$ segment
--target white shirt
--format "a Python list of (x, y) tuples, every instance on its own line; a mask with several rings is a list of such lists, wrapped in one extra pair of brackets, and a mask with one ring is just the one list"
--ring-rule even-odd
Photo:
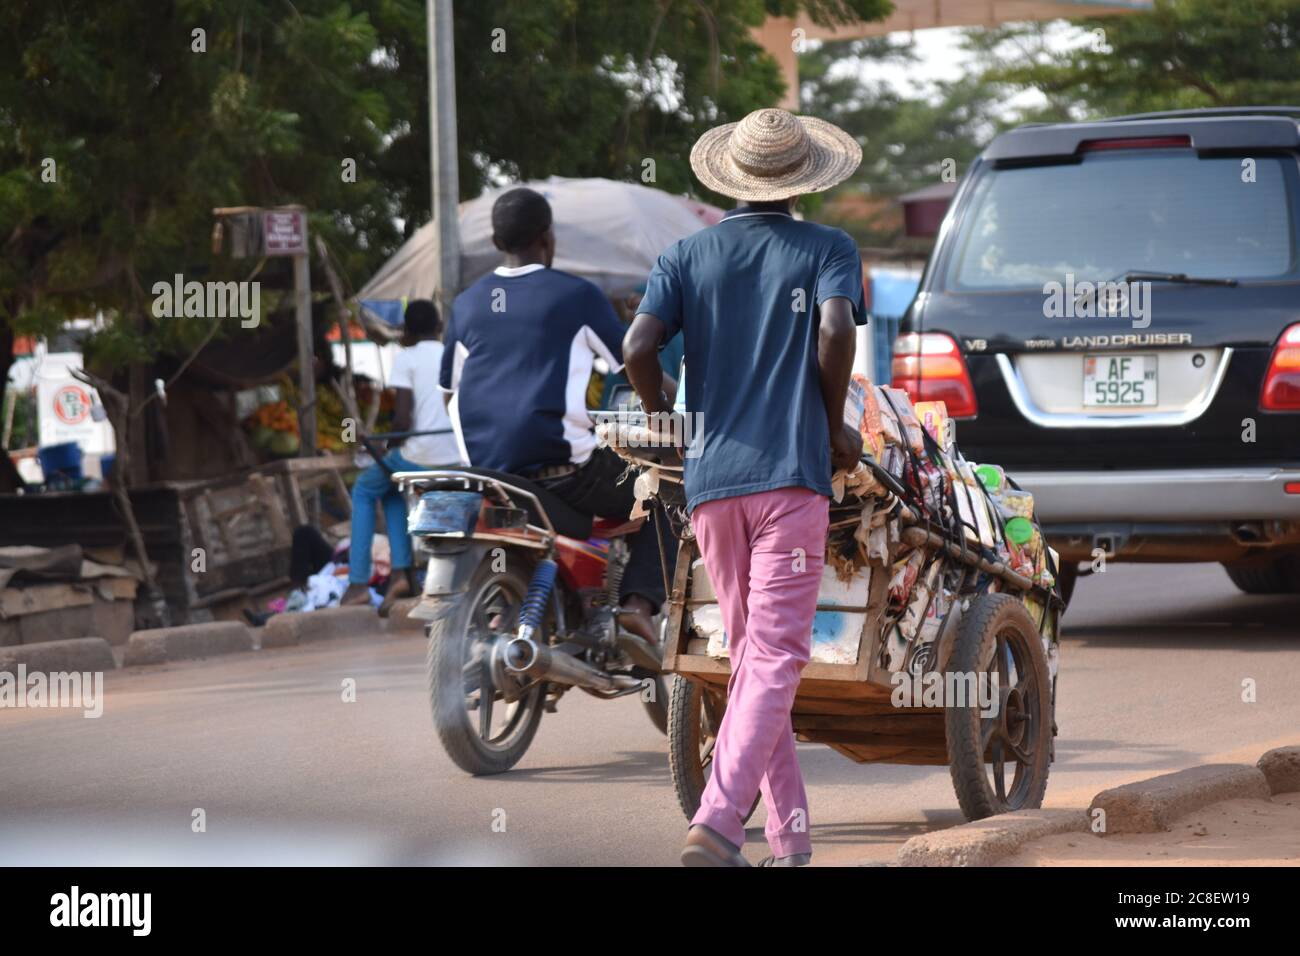
[(547, 267), (541, 263), (532, 263), (517, 267), (497, 266), (493, 272), (498, 276), (511, 277), (523, 276)]
[(406, 439), (400, 447), (400, 455), (414, 463), (427, 466), (458, 463), (462, 460), (438, 383), (444, 346), (435, 340), (422, 340), (413, 346), (401, 349), (393, 361), (390, 379), (390, 386), (409, 389), (413, 392), (412, 431), (446, 430), (444, 434), (416, 436)]

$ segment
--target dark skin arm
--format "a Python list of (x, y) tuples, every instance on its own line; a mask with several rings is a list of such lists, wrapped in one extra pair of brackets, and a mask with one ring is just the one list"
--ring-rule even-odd
[[(821, 304), (818, 334), (818, 361), (820, 386), (826, 411), (830, 437), (833, 469), (852, 469), (859, 462), (862, 446), (861, 435), (843, 422), (843, 413), (855, 355), (856, 336), (851, 303), (847, 298), (835, 297)], [(658, 362), (657, 350), (665, 331), (663, 323), (654, 315), (640, 312), (635, 318), (623, 341), (623, 355), (627, 375), (648, 413), (671, 411), (671, 401), (665, 390), (665, 376)]]
[(859, 431), (844, 423), (844, 410), (856, 349), (856, 335), (851, 302), (845, 297), (835, 297), (821, 303), (818, 336), (818, 360), (820, 385), (827, 416), (833, 470), (846, 469), (851, 470), (858, 464), (862, 451), (862, 439)]
[(664, 325), (658, 317), (648, 313), (637, 313), (625, 336), (622, 347), (625, 370), (628, 379), (640, 398), (645, 411), (650, 414), (671, 412), (672, 400), (669, 390), (675, 391), (676, 383), (664, 373), (658, 357), (658, 349), (666, 331)]

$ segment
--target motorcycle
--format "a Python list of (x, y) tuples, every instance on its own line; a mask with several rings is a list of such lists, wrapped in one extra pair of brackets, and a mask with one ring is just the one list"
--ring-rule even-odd
[(428, 622), (427, 670), (434, 726), (445, 751), (460, 768), (475, 776), (507, 771), (523, 757), (535, 736), (544, 712), (555, 712), (559, 700), (573, 687), (604, 700), (638, 694), (655, 726), (666, 734), (669, 698), (661, 672), (661, 649), (619, 627), (619, 588), (630, 550), (625, 538), (656, 514), (633, 521), (592, 520), (537, 484), (510, 474), (468, 467), (396, 473), (391, 477), (408, 500), (408, 528), (419, 556), (427, 556), (427, 572), (420, 602), (410, 614)]

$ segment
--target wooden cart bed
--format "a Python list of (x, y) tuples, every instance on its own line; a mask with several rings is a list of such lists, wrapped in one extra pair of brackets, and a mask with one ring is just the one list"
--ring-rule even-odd
[[(888, 578), (883, 573), (874, 573), (856, 664), (809, 663), (803, 671), (791, 716), (797, 740), (825, 744), (858, 763), (879, 762), (920, 765), (946, 765), (948, 761), (942, 708), (896, 707), (891, 702), (890, 672), (877, 660), (876, 639), (888, 592)], [(705, 639), (694, 637), (687, 626), (686, 610), (694, 603), (688, 595), (691, 563), (699, 556), (694, 540), (681, 542), (670, 598), (664, 669), (704, 685), (708, 691), (724, 698), (730, 674), (729, 661), (707, 656)]]

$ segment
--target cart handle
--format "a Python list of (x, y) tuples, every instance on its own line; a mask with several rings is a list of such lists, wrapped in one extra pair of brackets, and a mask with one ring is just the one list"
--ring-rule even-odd
[(864, 452), (860, 458), (861, 462), (865, 463), (872, 472), (874, 477), (892, 493), (901, 499), (905, 500), (910, 497), (910, 493), (892, 474), (876, 461), (873, 455)]

